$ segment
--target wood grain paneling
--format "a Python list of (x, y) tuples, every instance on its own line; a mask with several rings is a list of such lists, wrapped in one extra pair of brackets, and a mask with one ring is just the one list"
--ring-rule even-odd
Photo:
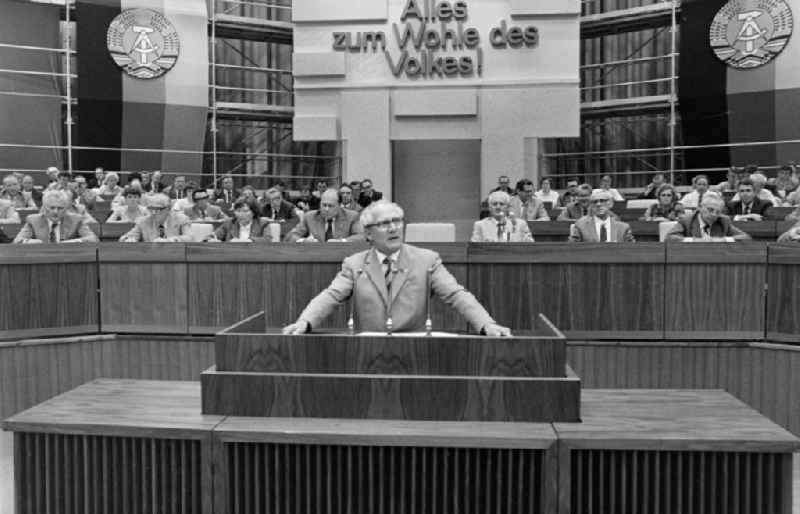
[(87, 337), (37, 340), (0, 344), (0, 418), (6, 418), (99, 377), (141, 379), (180, 380), (199, 380), (200, 373), (214, 363), (213, 341), (209, 338), (165, 338), (107, 335)]
[(764, 312), (766, 273), (766, 245), (758, 242), (739, 242), (735, 243), (676, 243), (667, 245), (667, 258), (665, 308), (665, 336), (669, 339), (730, 339), (759, 340), (764, 338), (765, 330)]
[(38, 245), (35, 251), (28, 245), (4, 245), (0, 251), (0, 330), (0, 339), (91, 333), (98, 332), (99, 326), (97, 288), (98, 287), (97, 250), (96, 245)]
[(800, 246), (795, 243), (770, 245), (768, 249), (768, 261), (767, 278), (768, 286), (766, 303), (767, 323), (767, 338), (773, 341), (800, 343)]
[(575, 421), (579, 419), (580, 381), (575, 375), (563, 378), (469, 377), (406, 375), (309, 374), (220, 372), (212, 368), (202, 374), (203, 412), (235, 416), (319, 417), (338, 418), (434, 420), (453, 421), (512, 421), (545, 422), (554, 420)]
[(563, 340), (518, 337), (508, 338), (465, 337), (364, 337), (344, 335), (247, 335), (223, 334), (216, 337), (216, 362), (218, 371), (317, 373), (419, 374), (426, 375), (506, 376), (551, 377), (564, 376), (566, 363), (566, 346)]
[(101, 331), (106, 332), (149, 333), (188, 333), (187, 302), (187, 273), (185, 245), (180, 243), (161, 244), (136, 243), (120, 243), (99, 246)]
[(470, 246), (470, 289), (500, 323), (516, 329), (531, 328), (536, 315), (543, 312), (567, 337), (624, 339), (637, 338), (661, 338), (663, 333), (664, 245), (643, 243), (636, 245), (537, 245), (526, 250), (485, 245)]

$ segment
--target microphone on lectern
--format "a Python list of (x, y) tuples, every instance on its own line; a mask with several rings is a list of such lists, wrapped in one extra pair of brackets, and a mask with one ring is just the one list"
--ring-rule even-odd
[(433, 267), (429, 267), (426, 271), (426, 316), (425, 327), (426, 335), (430, 336), (432, 333), (431, 304), (431, 287)]
[(355, 331), (354, 315), (356, 299), (356, 292), (358, 280), (363, 272), (363, 268), (359, 268), (356, 272), (356, 275), (353, 283), (353, 287), (350, 302), (350, 308), (349, 317), (347, 321), (347, 326), (348, 332), (352, 335)]

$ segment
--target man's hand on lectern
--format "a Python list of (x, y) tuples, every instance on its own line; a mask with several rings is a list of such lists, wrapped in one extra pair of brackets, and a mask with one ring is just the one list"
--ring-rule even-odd
[(287, 335), (295, 335), (307, 333), (309, 328), (309, 323), (304, 320), (298, 320), (298, 321), (283, 328), (282, 330), (282, 334)]
[(511, 332), (509, 328), (496, 324), (490, 324), (485, 325), (481, 331), (484, 335), (497, 337), (498, 336), (511, 336)]

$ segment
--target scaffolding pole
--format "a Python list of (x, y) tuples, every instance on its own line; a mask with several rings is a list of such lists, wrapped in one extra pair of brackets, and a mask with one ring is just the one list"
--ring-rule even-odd
[(65, 21), (66, 33), (62, 42), (64, 44), (65, 56), (65, 85), (67, 101), (66, 102), (66, 118), (65, 122), (66, 128), (67, 150), (67, 170), (72, 172), (73, 168), (72, 135), (72, 128), (74, 121), (72, 115), (71, 66), (71, 35), (72, 31), (70, 25), (70, 4), (71, 0), (65, 0)]
[(677, 0), (673, 0), (671, 12), (671, 59), (670, 94), (670, 119), (669, 117), (670, 148), (669, 165), (670, 183), (675, 183), (675, 170), (676, 166), (675, 157), (676, 135), (676, 110), (675, 106), (676, 98), (676, 77), (677, 65), (676, 61), (677, 21), (676, 8), (677, 10)]

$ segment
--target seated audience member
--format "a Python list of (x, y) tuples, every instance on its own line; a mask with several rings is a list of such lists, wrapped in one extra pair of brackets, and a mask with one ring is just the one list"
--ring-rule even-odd
[(796, 242), (800, 241), (800, 222), (798, 222), (778, 237), (777, 242), (781, 243)]
[(528, 179), (522, 179), (517, 182), (516, 186), (517, 196), (510, 197), (509, 208), (509, 212), (515, 216), (525, 221), (551, 221), (543, 202), (534, 196), (534, 186), (532, 181)]
[(220, 188), (214, 191), (213, 202), (224, 210), (228, 210), (232, 208), (233, 203), (239, 198), (240, 194), (241, 193), (234, 188), (234, 179), (230, 176), (224, 176), (220, 182)]
[(96, 194), (90, 189), (88, 187), (87, 181), (85, 177), (81, 175), (76, 175), (71, 185), (71, 187), (76, 203), (84, 206), (90, 210), (94, 209), (96, 204)]
[[(760, 173), (754, 173), (749, 176), (749, 179), (752, 183), (753, 190), (756, 198), (760, 199), (774, 206), (780, 206), (781, 202), (779, 199), (774, 196), (772, 192), (765, 188), (767, 181), (767, 177)], [(738, 191), (730, 201), (734, 202), (740, 199)], [(747, 177), (740, 179), (740, 182), (748, 179)]]
[(59, 169), (54, 166), (49, 166), (45, 172), (48, 178), (48, 184), (47, 188), (54, 183), (58, 182)]
[(593, 213), (579, 218), (570, 228), (569, 242), (606, 242), (611, 243), (636, 242), (628, 224), (614, 219), (611, 210), (613, 203), (613, 196), (610, 192), (602, 190), (591, 193), (590, 199)]
[(721, 193), (723, 192), (738, 191), (738, 182), (743, 179), (748, 178), (750, 173), (750, 172), (746, 170), (754, 168), (738, 168), (732, 165), (727, 172), (727, 179), (719, 184), (709, 189), (712, 191)]
[(132, 223), (136, 221), (140, 218), (148, 215), (149, 211), (142, 205), (141, 190), (137, 187), (128, 184), (124, 191), (124, 205), (114, 208), (106, 221), (108, 223)]
[(9, 224), (20, 223), (21, 221), (14, 205), (10, 200), (0, 199), (0, 224)]
[(796, 190), (800, 184), (800, 177), (798, 177), (796, 168), (793, 163), (782, 165), (778, 170), (776, 179), (768, 180), (768, 185), (774, 186), (775, 194), (782, 202), (785, 202), (790, 193)]
[(501, 175), (498, 179), (498, 186), (491, 190), (490, 189), (490, 193), (500, 191), (507, 193), (510, 196), (514, 196), (515, 192), (510, 185), (510, 178), (505, 175)]
[(272, 188), (263, 193), (266, 203), (262, 211), (262, 215), (272, 221), (279, 222), (296, 221), (298, 217), (294, 204), (283, 199), (281, 192), (277, 188)]
[(353, 180), (348, 184), (352, 191), (353, 197), (353, 199), (357, 202), (358, 199), (360, 195), (361, 189), (361, 182), (357, 180)]
[(2, 229), (0, 226), (0, 244), (2, 244), (11, 243), (12, 241)]
[(283, 199), (288, 201), (289, 197), (289, 195), (287, 185), (284, 181), (280, 180), (278, 180), (273, 186), (273, 188), (277, 189), (280, 193)]
[(592, 192), (597, 192), (604, 191), (608, 192), (611, 196), (613, 202), (620, 202), (624, 201), (624, 197), (615, 189), (611, 187), (612, 183), (612, 179), (610, 175), (606, 175), (601, 178), (600, 182), (600, 186), (598, 189), (594, 189)]
[(89, 182), (89, 186), (93, 189), (97, 189), (103, 184), (105, 176), (105, 172), (103, 166), (97, 166), (94, 171), (94, 172), (90, 178)]
[(8, 200), (15, 209), (36, 209), (37, 205), (31, 194), (24, 194), (21, 190), (18, 178), (15, 175), (11, 174), (4, 177), (3, 182), (3, 191), (0, 195), (0, 200)]
[[(173, 179), (172, 185), (164, 189), (163, 193), (167, 194), (171, 200), (180, 200), (186, 198), (190, 192), (187, 188), (187, 180), (185, 176), (179, 175)], [(197, 184), (193, 182), (195, 189), (197, 188)], [(185, 208), (185, 206), (180, 209)]]
[(656, 196), (658, 203), (652, 205), (646, 210), (645, 215), (640, 219), (643, 221), (674, 221), (684, 214), (684, 209), (682, 204), (678, 202), (677, 194), (672, 184), (664, 183), (659, 186)]
[(785, 216), (784, 220), (787, 221), (792, 221), (796, 222), (800, 221), (800, 206), (797, 206), (794, 210)]
[(312, 192), (312, 196), (319, 202), (323, 193), (328, 189), (329, 189), (327, 180), (323, 179), (319, 179), (316, 183), (316, 189)]
[(358, 200), (359, 205), (363, 208), (371, 204), (371, 203), (382, 199), (382, 193), (374, 189), (371, 179), (364, 179), (361, 183), (361, 191)]
[(329, 242), (364, 241), (363, 228), (359, 221), (359, 213), (341, 208), (339, 204), (338, 192), (334, 189), (328, 189), (322, 196), (319, 210), (307, 211), (300, 221), (286, 236), (287, 242)]
[(72, 173), (68, 170), (59, 170), (56, 176), (56, 180), (50, 183), (46, 189), (47, 190), (65, 190), (69, 189), (72, 178)]
[(63, 191), (67, 197), (68, 205), (67, 212), (79, 215), (83, 217), (85, 223), (97, 223), (97, 221), (88, 211), (85, 205), (79, 204), (73, 191), (71, 189)]
[(341, 207), (357, 212), (363, 209), (357, 202), (353, 196), (353, 192), (350, 186), (346, 184), (342, 184), (338, 190), (340, 198), (340, 203)]
[(707, 175), (700, 174), (695, 176), (692, 181), (693, 190), (685, 195), (683, 197), (680, 202), (685, 209), (697, 209), (701, 203), (702, 199), (709, 189), (709, 183)]
[(233, 218), (226, 221), (215, 230), (212, 241), (235, 242), (262, 242), (271, 240), (267, 224), (262, 223), (258, 217), (259, 209), (256, 202), (242, 198), (238, 198), (233, 205)]
[(578, 187), (576, 194), (575, 201), (571, 204), (566, 206), (557, 219), (559, 221), (573, 221), (589, 214), (590, 210), (590, 202), (592, 194), (591, 186), (587, 184), (583, 184)]
[(33, 178), (29, 175), (24, 175), (21, 180), (21, 192), (23, 196), (30, 196), (37, 205), (41, 205), (42, 201), (42, 193), (40, 190), (36, 189)]
[(192, 221), (217, 221), (227, 219), (220, 207), (209, 204), (210, 196), (206, 190), (198, 188), (192, 191), (193, 204), (184, 209), (183, 213)]
[(250, 185), (245, 185), (241, 190), (239, 197), (244, 199), (250, 201), (256, 202), (260, 208), (261, 206), (258, 200), (258, 196), (254, 187)]
[(149, 195), (147, 202), (147, 209), (149, 214), (137, 220), (133, 228), (127, 233), (120, 237), (120, 242), (192, 242), (194, 237), (190, 234), (191, 222), (183, 213), (173, 211), (171, 207), (170, 198), (164, 193)]
[(161, 181), (162, 174), (160, 170), (156, 170), (152, 172), (149, 178), (149, 182), (145, 183), (145, 175), (142, 176), (142, 190), (144, 194), (153, 194), (162, 192), (165, 188), (164, 184)]
[(574, 179), (570, 179), (567, 183), (567, 187), (565, 191), (560, 195), (559, 204), (560, 207), (566, 207), (570, 205), (576, 201), (577, 197), (579, 182)]
[(69, 197), (64, 191), (53, 190), (43, 193), (42, 213), (29, 215), (20, 231), (14, 239), (14, 243), (62, 243), (85, 242), (97, 242), (97, 237), (84, 220), (82, 216), (68, 212), (69, 202)]
[(552, 183), (550, 178), (543, 178), (540, 182), (540, 189), (534, 194), (536, 198), (543, 202), (550, 202), (552, 207), (557, 207), (559, 198), (559, 193), (551, 188)]
[(726, 214), (733, 217), (733, 221), (760, 221), (766, 217), (769, 209), (773, 204), (756, 197), (754, 187), (754, 183), (749, 179), (739, 180), (739, 189), (735, 199), (730, 202), (726, 208)]
[(658, 199), (658, 190), (661, 186), (665, 184), (665, 177), (663, 173), (654, 174), (651, 182), (646, 186), (644, 190), (638, 197), (640, 199)]
[(172, 208), (174, 211), (183, 212), (187, 209), (191, 208), (194, 204), (193, 193), (199, 189), (199, 185), (195, 181), (190, 181), (184, 185), (182, 191), (182, 197), (178, 199), (173, 199)]
[(735, 226), (730, 218), (723, 214), (724, 202), (718, 193), (708, 192), (703, 198), (699, 208), (695, 213), (681, 217), (678, 222), (666, 235), (666, 240), (683, 240), (687, 238), (706, 240), (711, 240), (715, 238), (731, 237), (736, 240), (750, 240), (750, 236)]
[(103, 183), (94, 192), (98, 195), (111, 195), (116, 196), (122, 193), (123, 189), (119, 184), (119, 175), (114, 171), (105, 173)]
[(490, 216), (475, 222), (470, 242), (534, 242), (530, 230), (526, 221), (511, 214), (509, 208), (511, 197), (503, 191), (495, 191), (489, 194), (488, 201)]
[(311, 193), (311, 187), (306, 185), (301, 188), (299, 197), (295, 200), (295, 204), (301, 212), (308, 212), (315, 209), (319, 207), (317, 200)]

